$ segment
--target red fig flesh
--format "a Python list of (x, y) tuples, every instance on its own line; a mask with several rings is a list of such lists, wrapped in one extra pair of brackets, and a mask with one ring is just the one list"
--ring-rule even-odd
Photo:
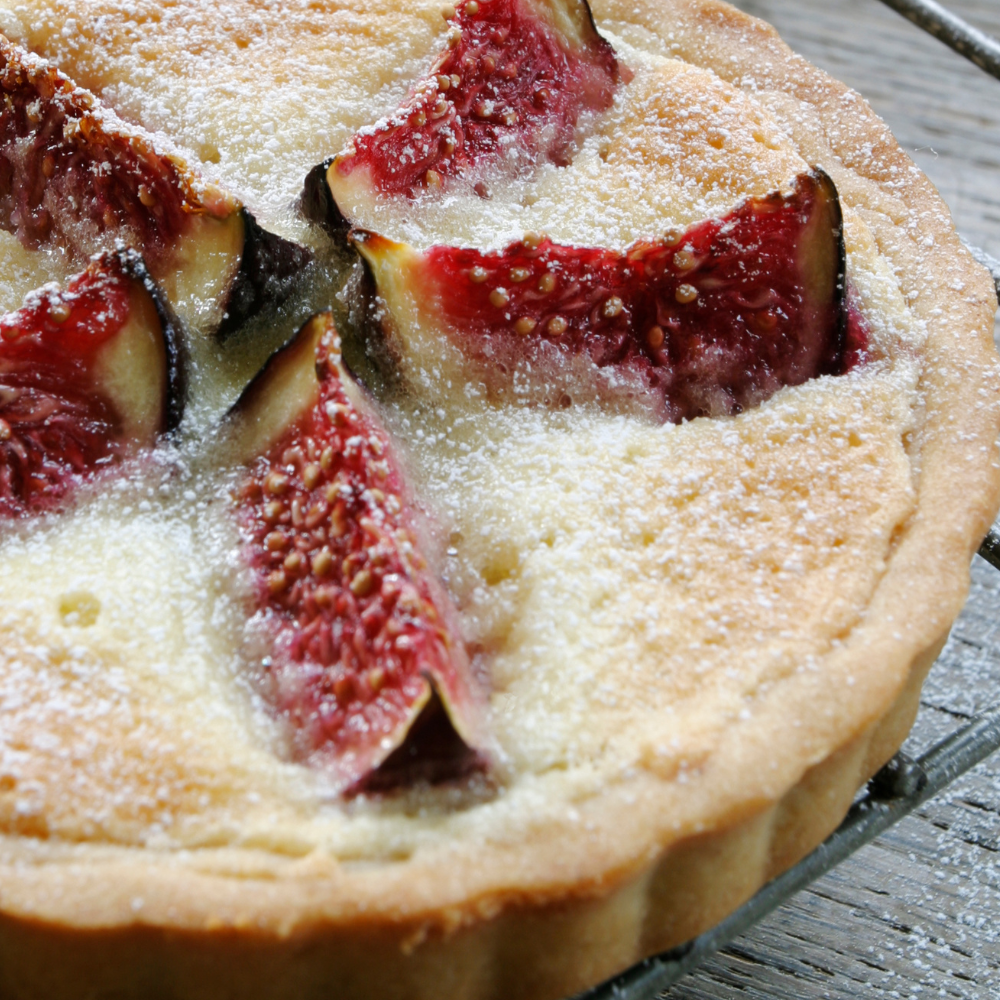
[(592, 381), (638, 396), (660, 419), (674, 422), (698, 416), (735, 413), (761, 402), (783, 385), (797, 385), (817, 375), (839, 373), (861, 360), (866, 335), (857, 318), (847, 322), (841, 213), (834, 184), (819, 170), (798, 177), (793, 190), (747, 201), (723, 219), (707, 221), (657, 239), (639, 241), (624, 251), (566, 246), (531, 237), (494, 254), (437, 245), (423, 253), (360, 230), (351, 236), (371, 269), (378, 295), (388, 308), (387, 331), (403, 356), (428, 339), (418, 333), (440, 324), (482, 381), (494, 390), (509, 385), (516, 370), (561, 391), (560, 372), (581, 371), (570, 359), (586, 360)]
[(310, 259), (309, 251), (262, 230), (236, 199), (198, 178), (179, 157), (159, 152), (148, 135), (126, 125), (55, 68), (0, 37), (0, 86), (5, 100), (0, 105), (0, 226), (15, 233), (28, 249), (54, 244), (68, 249), (81, 260), (123, 242), (140, 249), (154, 278), (162, 282), (173, 301), (182, 302), (207, 290), (216, 303), (215, 322), (223, 334), (235, 328), (253, 312), (288, 296), (296, 276)]
[(46, 287), (31, 295), (23, 308), (0, 318), (0, 515), (22, 515), (54, 509), (67, 499), (79, 484), (155, 442), (158, 436), (178, 425), (183, 399), (176, 335), (163, 302), (136, 255), (125, 251), (98, 259), (62, 291)]
[(345, 209), (370, 193), (411, 196), (484, 166), (515, 174), (541, 158), (563, 164), (581, 113), (608, 109), (621, 74), (612, 48), (597, 32), (585, 0), (465, 0), (457, 5), (446, 48), (427, 77), (418, 84), (407, 103), (387, 121), (356, 135), (352, 151), (333, 160), (325, 175), (335, 203)]
[(271, 361), (245, 392), (232, 413), (243, 454), (256, 455), (238, 492), (238, 515), (266, 642), (274, 703), (291, 723), (297, 756), (326, 771), (340, 790), (358, 790), (403, 743), (419, 717), (443, 709), (462, 752), (445, 766), (437, 759), (433, 776), (452, 776), (477, 763), (475, 748), (482, 746), (473, 680), (462, 641), (453, 625), (450, 602), (420, 553), (392, 445), (370, 405), (341, 363), (338, 337), (329, 313), (314, 317)]

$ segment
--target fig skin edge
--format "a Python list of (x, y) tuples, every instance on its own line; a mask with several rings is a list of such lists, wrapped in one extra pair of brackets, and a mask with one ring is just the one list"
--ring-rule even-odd
[(120, 249), (115, 253), (124, 272), (143, 287), (153, 303), (161, 327), (166, 357), (167, 385), (165, 411), (162, 434), (172, 434), (180, 427), (186, 406), (188, 390), (188, 358), (185, 340), (180, 331), (180, 324), (162, 289), (150, 273), (140, 253), (133, 249)]

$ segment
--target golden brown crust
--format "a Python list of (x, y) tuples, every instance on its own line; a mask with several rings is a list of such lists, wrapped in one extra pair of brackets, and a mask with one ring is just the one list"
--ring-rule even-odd
[[(745, 725), (728, 731), (715, 751), (687, 775), (683, 786), (643, 769), (579, 803), (573, 819), (547, 820), (527, 842), (450, 843), (447, 857), (429, 847), (397, 862), (351, 867), (316, 851), (301, 858), (257, 860), (251, 851), (204, 850), (196, 861), (150, 850), (69, 845), (9, 838), (0, 843), (0, 991), (6, 996), (77, 996), (80, 982), (120, 996), (147, 996), (152, 983), (171, 982), (172, 996), (211, 995), (213, 985), (247, 997), (302, 996), (326, 987), (340, 997), (556, 998), (591, 984), (649, 953), (680, 942), (707, 928), (835, 828), (857, 788), (898, 746), (913, 719), (920, 684), (965, 598), (970, 560), (1000, 502), (1000, 485), (994, 445), (1000, 423), (996, 363), (991, 336), (995, 303), (991, 280), (962, 247), (941, 200), (860, 98), (790, 52), (770, 28), (714, 0), (664, 0), (638, 9), (630, 0), (602, 0), (594, 5), (598, 21), (640, 46), (662, 46), (756, 93), (808, 157), (833, 175), (845, 206), (865, 221), (909, 303), (928, 328), (920, 387), (926, 419), (910, 453), (919, 457), (916, 512), (892, 540), (891, 556), (862, 620), (827, 658), (822, 672), (796, 672), (778, 681)], [(810, 720), (808, 726), (788, 726), (788, 718)]]

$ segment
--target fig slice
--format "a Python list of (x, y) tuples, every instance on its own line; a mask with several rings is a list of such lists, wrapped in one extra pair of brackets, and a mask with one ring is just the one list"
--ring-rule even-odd
[(0, 227), (14, 233), (28, 249), (59, 245), (80, 261), (124, 243), (140, 250), (150, 270), (187, 324), (226, 336), (257, 311), (285, 300), (312, 254), (306, 249), (263, 230), (239, 201), (197, 175), (179, 156), (159, 150), (150, 135), (125, 123), (48, 62), (18, 47), (0, 34), (0, 82), (4, 98), (0, 108)]
[(159, 436), (176, 428), (182, 415), (184, 397), (183, 372), (174, 320), (164, 299), (136, 252), (121, 251), (98, 258), (63, 291), (49, 285), (31, 294), (21, 309), (0, 317), (0, 514), (7, 517), (50, 511), (67, 501), (81, 483), (154, 445)]
[[(385, 787), (406, 773), (436, 780), (451, 778), (485, 766), (487, 754), (479, 697), (449, 598), (422, 556), (401, 472), (390, 440), (362, 390), (343, 366), (339, 338), (330, 313), (316, 315), (271, 359), (242, 395), (229, 416), (237, 454), (247, 467), (237, 491), (237, 517), (256, 602), (252, 631), (264, 638), (268, 697), (290, 724), (295, 756), (324, 771), (339, 792)], [(411, 731), (427, 749), (421, 762), (420, 745), (406, 745)]]
[(343, 215), (354, 218), (357, 207), (378, 195), (414, 195), (422, 191), (435, 191), (461, 175), (481, 184), (495, 173), (519, 174), (541, 159), (565, 164), (580, 115), (608, 109), (622, 74), (611, 45), (598, 34), (586, 0), (462, 0), (456, 7), (445, 48), (428, 75), (418, 82), (405, 104), (389, 118), (355, 136), (350, 150), (314, 170), (307, 182), (304, 203), (310, 216), (337, 229)]
[(859, 317), (850, 315), (845, 303), (845, 258), (839, 201), (833, 181), (819, 169), (799, 176), (790, 191), (748, 200), (726, 216), (635, 243), (623, 251), (562, 245), (532, 234), (498, 253), (436, 245), (423, 253), (366, 231), (352, 230), (350, 237), (368, 265), (379, 308), (372, 309), (405, 378), (459, 364), (463, 380), (483, 383), (491, 393), (564, 405), (574, 399), (627, 397), (662, 421), (676, 422), (698, 416), (734, 414), (762, 402), (783, 385), (797, 385), (819, 375), (842, 373), (862, 359), (867, 338)]

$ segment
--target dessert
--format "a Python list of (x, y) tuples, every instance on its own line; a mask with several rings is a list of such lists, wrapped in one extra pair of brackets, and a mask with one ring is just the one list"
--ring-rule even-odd
[[(895, 752), (914, 716), (920, 684), (966, 594), (969, 559), (997, 508), (997, 367), (991, 340), (993, 284), (962, 248), (942, 203), (861, 99), (790, 53), (766, 26), (711, 0), (594, 3), (592, 28), (582, 5), (531, 0), (466, 0), (444, 16), (436, 2), (351, 9), (296, 0), (234, 5), (0, 2), (0, 29), (142, 128), (178, 142), (192, 168), (251, 210), (268, 232), (311, 249), (313, 274), (279, 309), (218, 345), (186, 324), (185, 341), (200, 355), (181, 426), (49, 511), (9, 518), (0, 541), (0, 950), (4, 996), (126, 996), (563, 997), (705, 929), (821, 840), (839, 822), (859, 785)], [(449, 94), (462, 95), (443, 61), (490, 4), (545, 22), (565, 60), (558, 86), (597, 98), (531, 107), (559, 111), (551, 129), (517, 135), (525, 156), (434, 161), (395, 189), (377, 189), (378, 170), (336, 171), (403, 108), (418, 116), (420, 81), (447, 74)], [(736, 345), (759, 344), (746, 384), (725, 350), (677, 396), (648, 374), (680, 371), (646, 352), (680, 344), (668, 322), (653, 349), (644, 290), (632, 281), (585, 292), (579, 312), (532, 313), (514, 286), (547, 294), (533, 261), (559, 265), (558, 279), (586, 254), (620, 276), (631, 249), (696, 253), (693, 233), (723, 239), (726, 225), (804, 203), (781, 225), (788, 261), (758, 270), (783, 282), (773, 327), (749, 322), (772, 305), (720, 291), (719, 321)], [(383, 450), (389, 488), (351, 485), (352, 503), (407, 533), (396, 548), (362, 544), (383, 579), (401, 574), (442, 622), (437, 646), (424, 618), (405, 611), (400, 634), (417, 637), (419, 667), (386, 686), (370, 656), (392, 615), (372, 600), (371, 633), (345, 598), (373, 599), (375, 572), (351, 561), (365, 515), (341, 532), (329, 477), (366, 475)], [(62, 267), (61, 246), (29, 249), (7, 232), (0, 260), (13, 288), (35, 289)], [(482, 314), (500, 286), (511, 322), (564, 320), (542, 365)], [(363, 424), (364, 470), (322, 461), (337, 413)], [(340, 736), (412, 680), (402, 711), (352, 758)], [(697, 306), (711, 273), (691, 268), (695, 280), (665, 283), (654, 308)], [(589, 351), (618, 330), (632, 349), (622, 375)], [(767, 355), (772, 331), (789, 332), (806, 362), (786, 369)], [(328, 600), (346, 600), (336, 620), (316, 600), (335, 550), (348, 542)], [(347, 621), (360, 648), (334, 665), (333, 632)], [(426, 260), (460, 261), (457, 291)], [(480, 346), (495, 343), (515, 353), (487, 366)], [(472, 279), (503, 264), (509, 285)], [(290, 500), (268, 512), (267, 482)]]

